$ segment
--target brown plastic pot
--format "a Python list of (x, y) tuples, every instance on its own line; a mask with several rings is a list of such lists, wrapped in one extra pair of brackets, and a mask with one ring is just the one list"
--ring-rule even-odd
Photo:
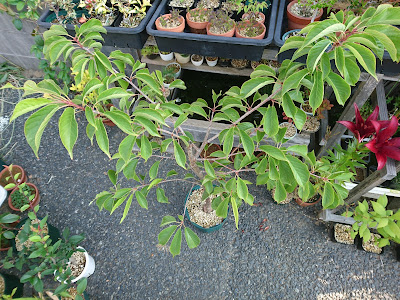
[[(191, 29), (191, 32), (193, 28), (194, 32), (195, 33), (204, 31), (205, 34), (206, 32), (205, 30), (208, 23), (208, 21), (204, 22), (195, 22), (191, 20), (190, 19), (190, 10), (186, 15), (186, 21), (188, 25)], [(208, 9), (204, 9), (205, 11)]]
[(233, 36), (235, 32), (235, 25), (233, 25), (233, 28), (227, 32), (222, 34), (217, 34), (210, 32), (210, 28), (211, 24), (209, 22), (206, 27), (207, 35), (216, 36), (229, 37), (233, 37)]
[[(294, 4), (299, 2), (295, 0), (288, 4), (287, 8), (288, 26), (288, 30), (301, 29), (305, 27), (309, 24), (310, 24), (312, 18), (310, 17), (303, 17), (296, 15), (291, 12), (291, 8)], [(319, 12), (313, 21), (317, 21), (321, 19), (323, 13), (323, 9), (320, 9)]]
[[(24, 182), (26, 182), (27, 179), (26, 174), (24, 170), (21, 166), (17, 165), (12, 165), (12, 171), (11, 171), (13, 176), (17, 174), (17, 173), (21, 173), (20, 174), (17, 180), (18, 182), (17, 186), (18, 185)], [(8, 166), (4, 166), (6, 167), (0, 172), (0, 185), (4, 187), (8, 184), (10, 183), (14, 183), (12, 179), (11, 178), (8, 180), (5, 178), (11, 176), (9, 170)], [(15, 188), (8, 188), (10, 189), (5, 189), (9, 192), (13, 190)]]
[[(40, 195), (38, 189), (34, 184), (30, 183), (26, 183), (26, 185), (27, 185), (34, 188), (35, 192), (35, 196), (33, 200), (30, 202), (32, 203), (31, 207), (34, 207), (39, 203), (40, 199)], [(15, 211), (21, 212), (21, 210), (20, 209), (13, 206), (11, 196), (14, 192), (18, 190), (18, 187), (17, 187), (13, 189), (8, 198), (8, 203), (10, 208)]]
[(317, 200), (313, 202), (304, 202), (299, 198), (295, 198), (296, 203), (300, 206), (303, 207), (307, 207), (312, 206), (316, 204), (320, 201), (321, 201), (322, 197), (320, 195)]
[[(181, 23), (179, 26), (171, 28), (166, 28), (161, 26), (160, 22), (160, 18), (162, 17), (157, 18), (155, 23), (157, 30), (161, 31), (178, 32), (183, 32), (185, 27), (185, 20), (182, 15), (179, 18), (181, 22)], [(169, 18), (171, 17), (171, 14), (166, 14), (162, 16), (164, 17)]]
[[(261, 23), (257, 23), (263, 28), (263, 32), (260, 35), (252, 37), (245, 36), (240, 34), (240, 33), (237, 26), (235, 29), (235, 36), (239, 38), (256, 39), (260, 40), (264, 38), (266, 31), (266, 27)], [(241, 21), (247, 24), (248, 26), (252, 26), (250, 24), (250, 21)]]

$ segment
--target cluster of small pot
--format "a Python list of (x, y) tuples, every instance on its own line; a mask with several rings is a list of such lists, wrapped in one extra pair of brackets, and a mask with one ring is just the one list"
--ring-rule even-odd
[[(266, 32), (266, 28), (264, 24), (265, 20), (265, 16), (263, 13), (259, 12), (255, 18), (250, 18), (244, 15), (241, 21), (237, 22), (237, 23), (224, 12), (222, 10), (218, 11), (214, 14), (215, 18), (204, 18), (203, 20), (197, 21), (190, 15), (200, 11), (208, 12), (206, 8), (195, 8), (186, 12), (186, 23), (184, 17), (173, 12), (169, 14), (165, 14), (156, 19), (155, 25), (158, 31), (183, 32), (187, 23), (192, 33), (204, 34), (223, 37), (233, 37), (234, 35), (239, 38), (263, 39)], [(249, 30), (253, 34), (246, 34)]]
[[(181, 64), (185, 64), (191, 61), (193, 65), (198, 66), (202, 65), (204, 61), (204, 58), (203, 56), (196, 54), (182, 54), (170, 52), (160, 52), (160, 56), (162, 60), (166, 61), (170, 61), (174, 59), (175, 56), (176, 61)], [(211, 67), (216, 66), (218, 61), (218, 57), (213, 57), (207, 56), (205, 59), (207, 63), (207, 65)]]

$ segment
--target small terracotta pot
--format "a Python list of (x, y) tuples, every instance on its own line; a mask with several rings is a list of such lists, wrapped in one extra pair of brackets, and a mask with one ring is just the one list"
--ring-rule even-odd
[[(294, 4), (299, 2), (297, 0), (293, 0), (295, 1), (290, 2), (287, 7), (288, 25), (288, 29), (290, 30), (297, 29), (301, 29), (305, 27), (309, 24), (310, 24), (312, 18), (310, 17), (307, 18), (296, 15), (291, 13), (291, 8)], [(323, 13), (323, 9), (320, 9), (319, 12), (313, 21), (317, 21), (321, 19)]]
[[(190, 10), (186, 15), (186, 21), (188, 25), (191, 29), (202, 30), (204, 30), (206, 27), (208, 23), (208, 21), (206, 22), (195, 22), (190, 20)], [(204, 9), (205, 11), (208, 9)]]
[[(163, 31), (176, 32), (183, 32), (185, 27), (185, 20), (182, 15), (179, 18), (181, 22), (181, 23), (179, 26), (171, 28), (166, 28), (162, 27), (160, 23), (160, 18), (162, 17), (157, 18), (155, 23), (157, 30)], [(171, 17), (171, 14), (165, 14), (164, 17), (169, 18)]]
[[(26, 183), (26, 185), (27, 185), (34, 188), (35, 192), (35, 196), (33, 200), (31, 201), (32, 203), (32, 205), (30, 206), (34, 207), (38, 204), (40, 200), (40, 196), (39, 192), (37, 188), (34, 184), (30, 183)], [(14, 192), (18, 190), (18, 187), (16, 187), (10, 194), (8, 199), (8, 203), (10, 208), (15, 211), (21, 211), (20, 209), (13, 206), (11, 196)]]
[(304, 202), (299, 198), (295, 198), (296, 203), (300, 206), (302, 207), (306, 207), (315, 205), (316, 204), (320, 201), (321, 201), (322, 197), (320, 195), (317, 201), (313, 202)]
[[(24, 170), (21, 166), (17, 165), (13, 165), (12, 168), (12, 175), (14, 175), (18, 173), (20, 173), (20, 175), (18, 179), (17, 178), (18, 184), (16, 185), (26, 182), (27, 179), (26, 174)], [(5, 186), (10, 183), (13, 183), (13, 180), (8, 180), (7, 182), (6, 177), (7, 177), (11, 176), (9, 170), (7, 166), (0, 172), (0, 185), (4, 187)], [(5, 189), (9, 192), (13, 190), (15, 188), (8, 188), (10, 189)]]
[[(241, 35), (238, 29), (238, 27), (235, 28), (235, 36), (239, 38), (255, 39), (260, 40), (264, 38), (266, 31), (266, 27), (261, 23), (257, 23), (262, 26), (263, 30), (263, 32), (257, 36), (251, 37)], [(242, 21), (250, 26), (250, 21)]]
[[(261, 12), (259, 12), (258, 15), (262, 17), (262, 20), (256, 22), (263, 24), (265, 23), (265, 14)], [(243, 13), (242, 19), (245, 20), (246, 20), (248, 15), (249, 15), (249, 13), (245, 13), (244, 15)]]
[(225, 33), (221, 34), (217, 34), (210, 32), (210, 28), (211, 24), (209, 22), (206, 27), (207, 33), (208, 35), (215, 36), (229, 37), (233, 37), (233, 36), (235, 32), (235, 24), (231, 30)]

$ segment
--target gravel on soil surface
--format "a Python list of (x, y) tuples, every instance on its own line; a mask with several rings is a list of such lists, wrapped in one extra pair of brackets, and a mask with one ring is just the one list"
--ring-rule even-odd
[[(40, 215), (49, 214), (49, 221), (61, 230), (69, 226), (72, 234), (85, 233), (86, 239), (82, 245), (96, 261), (96, 272), (89, 277), (87, 290), (91, 299), (99, 300), (132, 299), (383, 299), (399, 299), (398, 280), (400, 276), (400, 267), (392, 248), (380, 255), (355, 250), (354, 246), (330, 242), (327, 226), (316, 219), (320, 204), (309, 208), (302, 208), (292, 202), (287, 205), (276, 205), (265, 187), (252, 185), (249, 190), (255, 197), (255, 202), (262, 204), (252, 207), (243, 204), (240, 208), (239, 230), (236, 230), (232, 212), (221, 230), (207, 234), (198, 232), (201, 242), (198, 248), (191, 250), (182, 242), (182, 253), (174, 258), (162, 247), (156, 245), (162, 216), (183, 214), (185, 197), (191, 188), (191, 184), (173, 183), (165, 190), (171, 204), (157, 203), (154, 190), (149, 195), (149, 210), (142, 209), (137, 203), (133, 203), (126, 220), (120, 224), (123, 206), (111, 215), (105, 210), (100, 212), (96, 205), (88, 205), (98, 193), (112, 186), (106, 172), (115, 166), (96, 146), (92, 146), (85, 133), (86, 122), (82, 113), (78, 113), (79, 133), (78, 141), (74, 151), (74, 161), (70, 159), (58, 136), (58, 118), (53, 117), (43, 134), (38, 160), (26, 142), (23, 132), (23, 118), (16, 120), (13, 142), (16, 143), (10, 155), (5, 158), (5, 162), (21, 165), (27, 172), (29, 180), (38, 186), (42, 196)], [(119, 142), (126, 136), (116, 127), (108, 127), (111, 153), (116, 153)], [(160, 163), (159, 176), (166, 175), (172, 168), (180, 172), (179, 167), (167, 160)], [(270, 230), (259, 231), (258, 226), (265, 217)], [(140, 163), (139, 168), (145, 173), (155, 160), (150, 160), (147, 164)], [(17, 93), (8, 91), (7, 101), (17, 102)], [(247, 179), (255, 183), (255, 177), (250, 175)], [(195, 230), (190, 223), (186, 222), (187, 226)]]

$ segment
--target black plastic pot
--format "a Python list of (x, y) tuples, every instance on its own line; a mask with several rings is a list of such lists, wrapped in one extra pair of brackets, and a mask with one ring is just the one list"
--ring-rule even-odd
[(11, 295), (12, 291), (16, 288), (17, 288), (16, 293), (15, 292), (13, 299), (14, 297), (18, 298), (23, 296), (23, 284), (22, 284), (17, 276), (0, 273), (0, 276), (4, 277), (5, 285), (4, 295)]
[(376, 254), (380, 255), (383, 254), (386, 247), (386, 246), (381, 248), (381, 253), (377, 254), (379, 253), (376, 253), (364, 250), (363, 246), (362, 248), (363, 239), (360, 237), (357, 241), (357, 249), (365, 252)]
[[(148, 37), (148, 35), (145, 29), (147, 24), (152, 16), (158, 5), (161, 0), (152, 0), (152, 5), (147, 12), (145, 17), (137, 27), (133, 28), (128, 28), (118, 27), (118, 26), (122, 19), (122, 16), (117, 17), (112, 26), (105, 26), (107, 34), (103, 36), (104, 40), (104, 46), (113, 46), (123, 48), (128, 48), (141, 49), (145, 43)], [(45, 21), (46, 19), (52, 12), (47, 9), (41, 16), (37, 22), (40, 27), (48, 29), (50, 28), (52, 24)], [(74, 34), (74, 25), (70, 24), (66, 24), (65, 27), (68, 32)]]
[(266, 36), (260, 40), (231, 37), (221, 37), (191, 33), (187, 25), (183, 33), (176, 33), (157, 30), (155, 26), (156, 19), (161, 15), (167, 13), (167, 4), (168, 0), (163, 0), (154, 14), (146, 28), (147, 32), (155, 37), (158, 46), (161, 51), (169, 51), (181, 53), (186, 53), (197, 54), (205, 56), (215, 56), (229, 58), (239, 58), (257, 61), (261, 59), (265, 46), (269, 45), (273, 40), (278, 2), (277, 0), (273, 1), (272, 5), (268, 10), (266, 17), (267, 31)]

